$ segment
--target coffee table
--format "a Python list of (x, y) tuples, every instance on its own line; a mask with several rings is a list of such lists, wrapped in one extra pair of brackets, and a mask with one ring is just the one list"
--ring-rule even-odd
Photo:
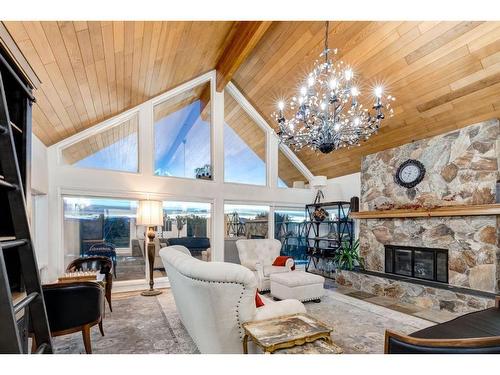
[(243, 353), (248, 354), (248, 340), (250, 339), (266, 353), (319, 353), (340, 354), (343, 350), (333, 343), (330, 336), (332, 329), (316, 319), (304, 313), (257, 321), (247, 322), (242, 325), (245, 333), (243, 340)]

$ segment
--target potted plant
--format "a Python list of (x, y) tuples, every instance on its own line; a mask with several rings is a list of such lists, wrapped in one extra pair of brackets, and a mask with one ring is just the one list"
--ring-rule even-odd
[(358, 266), (362, 266), (362, 261), (359, 255), (358, 248), (359, 250), (359, 240), (357, 240), (351, 245), (348, 241), (344, 241), (334, 256), (334, 260), (338, 268), (344, 270), (353, 270)]

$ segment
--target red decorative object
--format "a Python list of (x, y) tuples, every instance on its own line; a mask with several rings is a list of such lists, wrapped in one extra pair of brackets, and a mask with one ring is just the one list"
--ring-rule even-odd
[(255, 300), (256, 308), (257, 308), (261, 307), (265, 305), (262, 300), (258, 292), (259, 291), (256, 291)]
[[(272, 265), (275, 266), (285, 266), (288, 259), (293, 259), (292, 257), (288, 256), (278, 256), (274, 261)], [(295, 270), (295, 264), (294, 264), (291, 269), (294, 270)]]

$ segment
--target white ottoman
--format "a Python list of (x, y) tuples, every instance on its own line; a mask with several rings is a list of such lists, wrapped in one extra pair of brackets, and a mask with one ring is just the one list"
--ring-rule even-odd
[(324, 295), (324, 277), (302, 271), (293, 271), (289, 272), (271, 274), (270, 279), (271, 289), (270, 294), (274, 297), (280, 299), (296, 299), (302, 301), (320, 300)]

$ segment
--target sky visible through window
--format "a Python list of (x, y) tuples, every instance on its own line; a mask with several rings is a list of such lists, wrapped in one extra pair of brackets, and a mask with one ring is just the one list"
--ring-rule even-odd
[[(195, 169), (211, 163), (211, 130), (209, 120), (205, 121), (200, 114), (201, 102), (198, 100), (162, 118), (155, 123), (155, 175), (191, 178), (196, 178)], [(224, 171), (225, 181), (258, 185), (266, 185), (266, 164), (238, 135), (229, 125), (224, 123)], [(79, 167), (116, 170), (131, 172), (138, 172), (137, 141), (137, 132), (118, 141), (75, 163)], [(284, 181), (278, 177), (278, 187), (287, 187)]]
[(224, 162), (224, 178), (226, 182), (233, 182), (260, 185), (266, 185), (266, 167), (265, 163), (236, 133), (226, 122), (224, 125), (224, 153), (225, 157)]
[(74, 165), (78, 167), (100, 169), (105, 169), (130, 172), (138, 172), (138, 159), (137, 155), (138, 151), (137, 138), (138, 140), (137, 133), (129, 135), (122, 139), (74, 163)]
[(200, 168), (207, 164), (211, 164), (211, 154), (210, 150), (211, 140), (211, 132), (209, 119), (203, 120), (201, 114), (201, 101), (198, 100), (162, 118), (155, 123), (155, 175), (164, 176), (172, 176), (190, 178), (196, 178), (195, 168)]

